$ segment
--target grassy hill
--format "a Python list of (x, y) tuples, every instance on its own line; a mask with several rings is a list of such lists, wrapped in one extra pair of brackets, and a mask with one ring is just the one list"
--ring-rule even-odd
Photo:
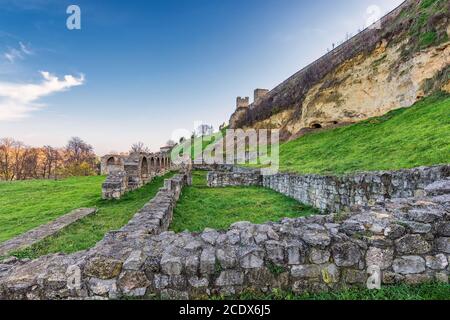
[(450, 95), (440, 93), (424, 99), (409, 108), (396, 109), (381, 117), (373, 118), (353, 125), (306, 135), (295, 140), (280, 145), (280, 170), (286, 172), (328, 174), (339, 174), (358, 171), (365, 171), (409, 168), (427, 165), (450, 163)]

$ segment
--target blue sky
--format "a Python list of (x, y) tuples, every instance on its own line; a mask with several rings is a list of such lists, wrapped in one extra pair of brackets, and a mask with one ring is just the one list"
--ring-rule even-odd
[[(236, 96), (252, 96), (253, 88), (272, 88), (310, 62), (324, 54), (328, 48), (365, 25), (369, 15), (366, 10), (372, 5), (378, 6), (383, 13), (400, 4), (401, 0), (201, 0), (88, 0), (0, 0), (0, 137), (13, 137), (33, 146), (46, 145), (63, 146), (71, 136), (79, 136), (94, 146), (99, 154), (115, 151), (127, 151), (132, 143), (142, 140), (155, 151), (170, 138), (175, 130), (193, 130), (195, 122), (211, 123), (216, 127), (229, 119), (234, 109)], [(82, 29), (69, 31), (66, 27), (66, 9), (71, 3), (81, 7)]]

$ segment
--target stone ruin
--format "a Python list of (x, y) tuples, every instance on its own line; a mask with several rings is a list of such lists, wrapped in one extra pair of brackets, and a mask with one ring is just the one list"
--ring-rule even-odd
[(101, 158), (101, 173), (108, 176), (102, 186), (102, 195), (103, 199), (119, 199), (128, 191), (135, 190), (152, 181), (155, 176), (161, 176), (171, 170), (172, 166), (170, 155), (171, 148), (161, 148), (161, 152), (157, 153), (132, 153), (128, 155), (107, 155)]
[[(164, 187), (121, 230), (109, 232), (94, 248), (69, 255), (59, 254), (48, 255), (32, 261), (12, 258), (0, 262), (0, 299), (114, 299), (130, 297), (172, 299), (207, 298), (216, 295), (235, 295), (248, 290), (265, 293), (275, 289), (304, 293), (335, 291), (350, 287), (365, 287), (368, 280), (374, 275), (373, 270), (378, 269), (378, 277), (383, 285), (403, 283), (412, 284), (434, 281), (448, 282), (450, 251), (450, 165), (397, 171), (363, 173), (344, 177), (332, 177), (281, 175), (270, 177), (259, 177), (254, 171), (230, 170), (207, 174), (210, 187), (233, 185), (266, 185), (280, 192), (335, 206), (340, 200), (345, 211), (258, 224), (238, 221), (227, 230), (206, 229), (201, 233), (189, 232), (176, 233), (168, 231), (173, 217), (173, 211), (184, 187), (192, 182), (189, 169), (165, 181)], [(309, 193), (302, 195), (303, 189)]]

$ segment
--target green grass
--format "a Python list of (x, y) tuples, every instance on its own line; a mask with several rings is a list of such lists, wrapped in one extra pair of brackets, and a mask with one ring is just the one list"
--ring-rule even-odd
[(270, 190), (258, 187), (242, 187), (208, 188), (206, 185), (206, 172), (196, 171), (193, 174), (193, 186), (185, 188), (174, 212), (174, 220), (171, 226), (171, 230), (178, 232), (188, 230), (192, 232), (197, 232), (202, 231), (206, 228), (221, 229), (227, 229), (232, 224), (239, 221), (249, 221), (253, 223), (264, 223), (270, 221), (277, 221), (286, 217), (297, 217), (318, 213), (313, 209), (303, 205), (292, 199)]
[(341, 174), (360, 171), (390, 170), (430, 165), (450, 163), (450, 96), (441, 93), (422, 100), (411, 107), (394, 110), (381, 117), (373, 118), (353, 125), (306, 135), (295, 140), (280, 145), (280, 170), (284, 172), (327, 174)]
[(40, 180), (9, 182), (0, 182), (0, 242), (7, 240), (48, 222), (74, 209), (93, 206), (101, 196), (101, 185), (105, 178), (101, 176), (92, 176), (90, 177), (83, 177), (71, 178), (59, 181), (45, 180)]
[[(0, 208), (6, 216), (11, 216), (9, 223), (9, 228), (24, 231), (48, 221), (52, 220), (47, 214), (44, 219), (40, 219), (35, 224), (25, 227), (21, 224), (26, 222), (23, 216), (37, 219), (43, 213), (42, 208), (46, 207), (48, 212), (60, 212), (60, 215), (80, 206), (98, 208), (98, 212), (71, 225), (55, 235), (19, 252), (13, 254), (22, 258), (33, 258), (52, 253), (71, 253), (90, 248), (103, 238), (107, 232), (118, 229), (127, 223), (134, 215), (140, 209), (153, 197), (163, 185), (163, 180), (172, 175), (172, 173), (162, 177), (157, 177), (149, 184), (137, 190), (125, 194), (123, 198), (119, 200), (106, 201), (101, 199), (101, 183), (105, 177), (73, 178), (57, 182), (37, 181), (18, 183), (17, 189), (13, 188), (16, 183), (5, 187), (10, 189), (7, 195), (0, 195), (6, 198), (9, 204), (8, 209)], [(2, 224), (2, 237), (7, 239), (13, 233)], [(29, 192), (38, 194), (32, 197), (26, 196)], [(20, 216), (20, 219), (13, 219), (14, 216)], [(21, 214), (17, 214), (19, 210)]]
[[(415, 286), (407, 285), (384, 286), (379, 290), (355, 289), (349, 289), (335, 292), (297, 295), (292, 293), (284, 292), (276, 290), (269, 294), (259, 294), (252, 292), (246, 292), (238, 296), (232, 298), (243, 300), (450, 300), (450, 285), (441, 283), (428, 283)], [(216, 297), (215, 299), (221, 300), (226, 299), (225, 297)]]

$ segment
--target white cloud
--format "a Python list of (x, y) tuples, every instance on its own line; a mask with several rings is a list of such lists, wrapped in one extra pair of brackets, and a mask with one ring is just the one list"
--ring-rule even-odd
[(21, 60), (25, 59), (25, 57), (33, 54), (32, 50), (20, 41), (18, 45), (18, 48), (9, 48), (3, 55), (3, 57), (11, 63), (14, 63), (17, 59)]
[(38, 84), (25, 84), (0, 82), (0, 121), (7, 121), (20, 119), (28, 116), (30, 112), (43, 108), (45, 104), (39, 103), (38, 100), (43, 97), (59, 92), (65, 91), (73, 87), (84, 85), (85, 78), (83, 74), (78, 77), (67, 75), (61, 80), (48, 72), (40, 72), (44, 80)]

